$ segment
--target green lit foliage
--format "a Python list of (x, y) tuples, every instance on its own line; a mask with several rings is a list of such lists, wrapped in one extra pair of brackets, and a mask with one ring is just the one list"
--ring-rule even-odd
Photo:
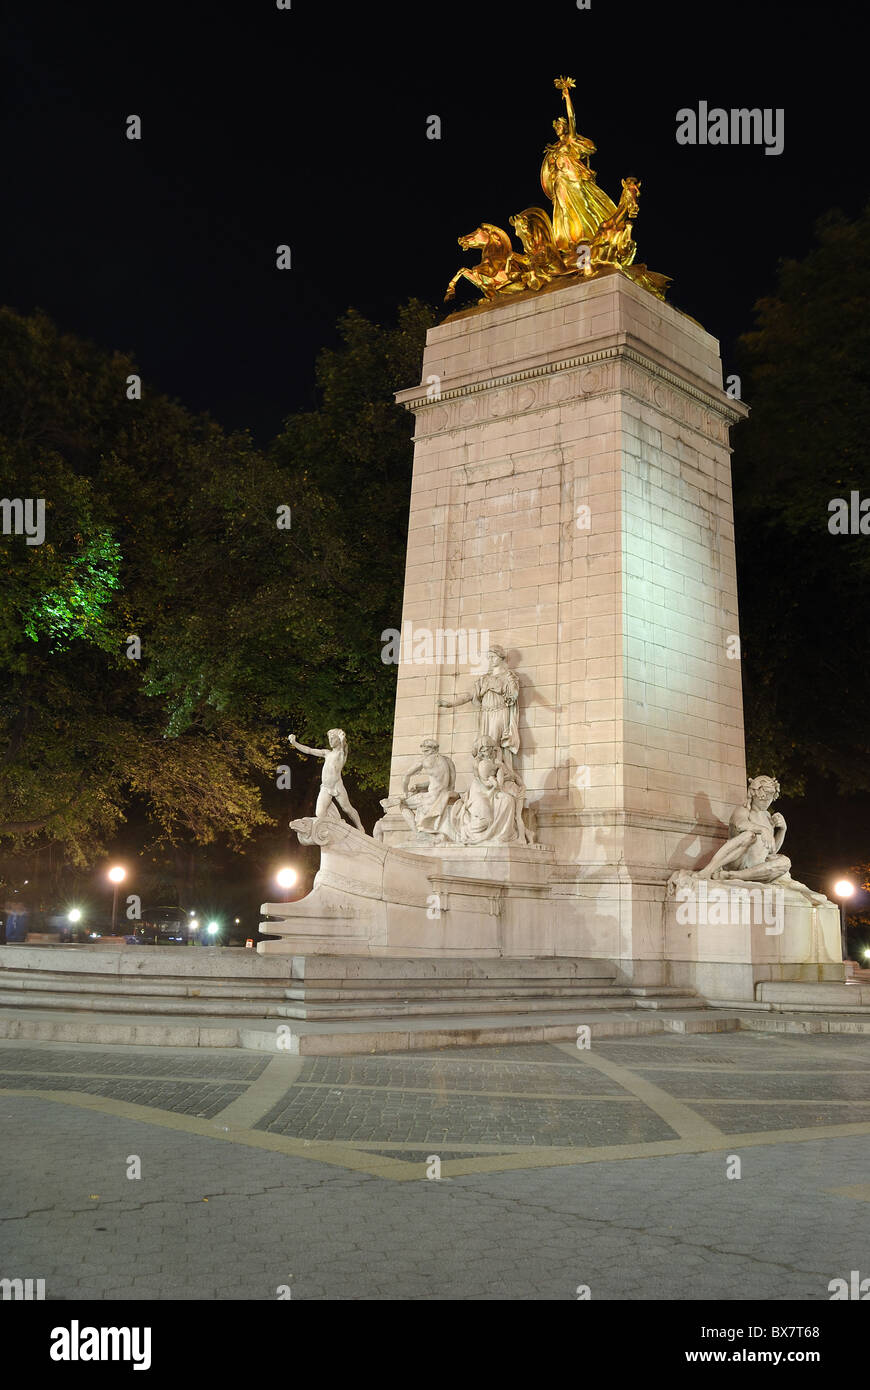
[(59, 587), (49, 590), (36, 601), (25, 616), (24, 631), (35, 642), (43, 632), (48, 637), (52, 651), (63, 650), (74, 639), (94, 641), (99, 645), (104, 611), (111, 598), (111, 592), (119, 587), (120, 546), (107, 531), (98, 533), (82, 544), (78, 554), (71, 556), (67, 573)]
[[(272, 820), (262, 804), (292, 729), (319, 745), (328, 727), (343, 725), (352, 741), (348, 786), (386, 787), (396, 670), (380, 662), (380, 632), (400, 619), (411, 461), (411, 418), (393, 403), (393, 391), (419, 380), (423, 340), (433, 315), (412, 302), (386, 330), (351, 312), (342, 323), (342, 346), (319, 359), (320, 408), (290, 418), (268, 454), (145, 388), (141, 402), (126, 400), (126, 381), (136, 365), (123, 354), (107, 354), (58, 331), (41, 313), (28, 318), (0, 309), (0, 457), (4, 496), (46, 497), (45, 544), (28, 547), (20, 536), (2, 538), (0, 628), (0, 836), (16, 844), (59, 840), (74, 862), (90, 859), (127, 815), (145, 813), (155, 839), (202, 844), (221, 839), (236, 847)], [(141, 637), (142, 661), (126, 659), (127, 634)], [(277, 528), (278, 507), (292, 508), (291, 530)]]
[(158, 394), (135, 404), (126, 400), (126, 378), (135, 368), (128, 358), (103, 353), (55, 329), (42, 314), (28, 319), (0, 310), (0, 463), (5, 497), (45, 498), (45, 540), (29, 547), (22, 536), (0, 537), (0, 680), (0, 834), (15, 844), (60, 840), (75, 863), (87, 861), (135, 805), (144, 808), (157, 837), (240, 842), (259, 825), (271, 823), (261, 804), (262, 782), (274, 760), (274, 731), (209, 710), (173, 728), (171, 708), (148, 691), (148, 661), (127, 660), (126, 635), (141, 634), (146, 653), (155, 632), (172, 641), (169, 613), (178, 594), (178, 559), (189, 539), (166, 509), (175, 496), (187, 500), (192, 480), (220, 467), (224, 436), (211, 422), (194, 419)]

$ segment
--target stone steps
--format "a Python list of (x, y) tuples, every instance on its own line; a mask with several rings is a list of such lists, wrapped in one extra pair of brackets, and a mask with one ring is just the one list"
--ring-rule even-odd
[(615, 987), (608, 991), (562, 991), (556, 996), (546, 993), (510, 998), (496, 992), (488, 997), (469, 985), (463, 994), (443, 1000), (431, 990), (421, 997), (369, 999), (348, 991), (343, 998), (322, 1002), (313, 990), (301, 1000), (285, 1000), (286, 991), (249, 993), (247, 989), (221, 991), (211, 988), (201, 991), (191, 986), (162, 989), (141, 981), (95, 984), (91, 981), (47, 986), (43, 981), (20, 981), (15, 989), (0, 980), (0, 1006), (118, 1013), (175, 1014), (310, 1020), (403, 1018), (408, 1016), (433, 1017), (473, 1011), (475, 1015), (556, 1013), (611, 1009), (636, 1011), (703, 1007), (702, 1000), (676, 991), (660, 998), (630, 994), (627, 989)]
[(589, 1025), (592, 1039), (732, 1030), (740, 1026), (735, 1018), (707, 1009), (668, 1013), (592, 1011), (573, 1015), (569, 1021), (557, 1015), (494, 1015), (483, 1021), (476, 1015), (455, 1015), (437, 1019), (408, 1018), (398, 1026), (386, 1019), (379, 1024), (355, 1021), (274, 1023), (264, 1020), (235, 1021), (195, 1017), (158, 1018), (152, 1015), (129, 1015), (118, 1019), (92, 1013), (29, 1009), (0, 1010), (0, 1038), (113, 1045), (238, 1048), (290, 1055), (348, 1055), (541, 1042), (576, 1041), (578, 1026)]
[(289, 1019), (370, 1019), (414, 1016), (431, 1017), (454, 1014), (460, 1009), (473, 1009), (475, 1015), (504, 1014), (571, 1013), (573, 1017), (580, 1010), (655, 1011), (663, 1008), (674, 1009), (704, 1008), (704, 1002), (697, 997), (680, 994), (660, 999), (631, 997), (624, 989), (610, 993), (566, 994), (556, 997), (549, 994), (513, 999), (501, 997), (489, 998), (481, 997), (476, 990), (469, 990), (463, 1000), (441, 1000), (432, 998), (372, 1003), (351, 1001), (329, 1004), (317, 1002), (289, 1003), (277, 1006), (277, 1015)]
[(0, 948), (0, 1036), (87, 1042), (183, 1046), (223, 1046), (316, 1054), (382, 1051), (543, 1040), (576, 1040), (578, 1027), (586, 1022), (595, 1036), (656, 1033), (683, 1026), (694, 1014), (700, 1027), (713, 1027), (703, 1001), (677, 987), (617, 985), (615, 964), (605, 960), (573, 958), (512, 959), (475, 957), (292, 956), (264, 958), (243, 950), (85, 949)]
[(445, 986), (433, 982), (401, 981), (389, 987), (378, 987), (367, 982), (349, 982), (346, 988), (323, 989), (317, 983), (287, 986), (286, 980), (265, 984), (240, 980), (217, 981), (206, 979), (157, 981), (131, 976), (106, 977), (58, 974), (53, 972), (0, 970), (0, 990), (40, 991), (75, 995), (85, 989), (91, 994), (190, 998), (295, 1001), (304, 1002), (312, 998), (321, 1003), (338, 1003), (348, 998), (349, 991), (360, 1000), (406, 1002), (411, 999), (467, 1000), (470, 993), (483, 998), (489, 996), (501, 999), (535, 997), (544, 992), (550, 997), (612, 994), (621, 997), (627, 988), (591, 980), (573, 984), (542, 979), (531, 984), (514, 981), (455, 981)]
[(213, 1017), (238, 1017), (261, 1018), (279, 1017), (280, 1005), (274, 1000), (219, 998), (200, 999), (193, 995), (180, 997), (164, 994), (156, 997), (144, 994), (98, 993), (83, 989), (73, 992), (65, 992), (31, 989), (25, 991), (0, 989), (0, 1007), (28, 1007), (44, 1009), (77, 1010), (95, 1012), (152, 1014), (156, 1016), (177, 1014), (198, 1015)]
[(289, 994), (283, 981), (267, 984), (241, 980), (224, 982), (207, 979), (184, 980), (180, 979), (149, 980), (131, 976), (113, 976), (107, 977), (57, 974), (52, 972), (0, 970), (0, 993), (16, 990), (29, 994), (36, 992), (70, 995), (85, 991), (90, 994), (112, 996), (122, 994), (141, 996), (215, 999), (264, 1000), (282, 1000)]
[(362, 1000), (403, 1002), (412, 999), (445, 999), (461, 1001), (469, 997), (522, 998), (537, 996), (544, 992), (550, 997), (614, 994), (614, 998), (625, 994), (627, 987), (588, 981), (573, 985), (558, 981), (552, 982), (542, 979), (531, 984), (514, 982), (458, 981), (445, 985), (413, 981), (399, 982), (389, 987), (381, 988), (350, 981), (343, 989), (322, 989), (319, 984), (294, 986), (285, 990), (284, 995), (287, 1000), (330, 1002), (341, 1002), (351, 995)]

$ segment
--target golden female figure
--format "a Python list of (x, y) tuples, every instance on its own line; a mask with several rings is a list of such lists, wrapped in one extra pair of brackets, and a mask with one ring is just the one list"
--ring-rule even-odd
[(589, 157), (597, 149), (592, 141), (577, 134), (574, 110), (569, 91), (575, 84), (573, 78), (555, 78), (555, 86), (561, 91), (566, 104), (567, 118), (560, 117), (553, 123), (557, 138), (556, 143), (547, 146), (541, 170), (541, 181), (544, 192), (553, 202), (553, 228), (555, 245), (569, 258), (579, 244), (591, 242), (602, 222), (616, 214), (616, 205), (597, 185), (595, 174), (589, 167)]

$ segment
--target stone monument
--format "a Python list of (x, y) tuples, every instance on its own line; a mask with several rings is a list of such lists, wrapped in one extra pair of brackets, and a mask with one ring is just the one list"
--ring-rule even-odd
[[(432, 661), (399, 664), (389, 794), (372, 837), (324, 813), (293, 823), (301, 841), (321, 846), (321, 866), (309, 897), (292, 904), (266, 904), (262, 953), (593, 959), (615, 963), (620, 982), (693, 988), (716, 1000), (752, 999), (765, 982), (843, 980), (836, 907), (788, 878), (788, 861), (778, 853), (785, 825), (767, 813), (769, 787), (756, 778), (746, 796), (729, 432), (747, 408), (724, 393), (718, 344), (697, 322), (664, 301), (668, 278), (637, 263), (633, 230), (642, 184), (627, 175), (617, 205), (599, 187), (589, 161), (596, 146), (577, 132), (569, 78), (555, 79), (566, 109), (545, 152), (540, 180), (553, 212), (531, 206), (509, 220), (523, 248), (490, 222), (459, 239), (463, 249), (480, 249), (480, 264), (456, 272), (446, 296), (464, 279), (481, 291), (482, 301), (454, 313), (428, 333), (421, 383), (397, 394), (417, 421), (402, 628), (432, 634)], [(727, 873), (779, 891), (779, 930), (754, 917), (735, 887), (733, 922), (707, 923), (709, 892)], [(463, 658), (472, 636), (488, 648), (487, 670), (474, 672)]]

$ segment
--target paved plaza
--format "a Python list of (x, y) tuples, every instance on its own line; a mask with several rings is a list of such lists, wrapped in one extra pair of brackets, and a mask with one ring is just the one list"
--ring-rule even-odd
[(870, 1271), (870, 1036), (843, 1034), (795, 1035), (743, 1032), (600, 1040), (584, 1051), (568, 1042), (393, 1055), (300, 1058), (236, 1051), (0, 1041), (0, 1099), (4, 1168), (0, 1205), (0, 1278), (45, 1278), (46, 1299), (276, 1299), (282, 1287), (294, 1299), (574, 1300), (585, 1285), (592, 1299), (828, 1300), (830, 1280)]

